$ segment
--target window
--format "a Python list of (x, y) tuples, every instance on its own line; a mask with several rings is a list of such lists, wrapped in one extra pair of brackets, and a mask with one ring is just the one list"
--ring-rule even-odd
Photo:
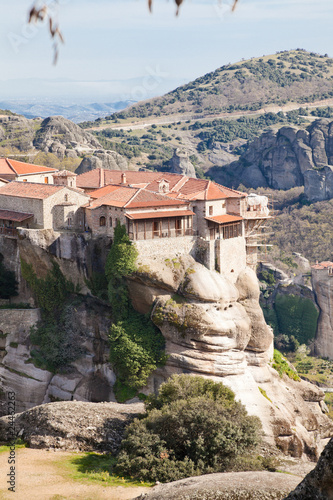
[(68, 217), (67, 223), (69, 228), (70, 227), (72, 226), (72, 218), (70, 217)]
[(100, 217), (99, 225), (101, 226), (105, 226), (106, 224), (106, 219), (103, 215), (102, 217)]
[(44, 179), (44, 183), (48, 184), (49, 182), (49, 181), (48, 177), (45, 177)]
[(212, 216), (213, 214), (213, 206), (209, 206), (209, 215)]
[(64, 199), (65, 202), (68, 202), (68, 194), (65, 194)]
[(109, 218), (109, 224), (111, 228), (112, 226), (112, 217)]
[(193, 205), (192, 210), (195, 214), (197, 209), (197, 208), (198, 207), (194, 206)]
[(23, 179), (23, 182), (27, 182), (27, 179)]
[(226, 203), (224, 200), (222, 203), (222, 208), (225, 208), (226, 204)]

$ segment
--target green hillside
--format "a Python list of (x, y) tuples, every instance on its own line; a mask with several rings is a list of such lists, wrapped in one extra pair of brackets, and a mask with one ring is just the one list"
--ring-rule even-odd
[(234, 64), (226, 65), (168, 93), (164, 96), (156, 98), (134, 105), (127, 109), (112, 115), (111, 120), (131, 118), (139, 118), (179, 114), (204, 115), (211, 115), (225, 112), (246, 111), (256, 111), (268, 105), (274, 104), (281, 106), (290, 102), (302, 104), (327, 99), (333, 97), (333, 60), (326, 55), (321, 55), (298, 49), (259, 58), (254, 58)]

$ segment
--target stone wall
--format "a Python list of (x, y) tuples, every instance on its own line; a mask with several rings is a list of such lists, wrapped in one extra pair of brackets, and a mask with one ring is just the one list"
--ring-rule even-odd
[(43, 200), (29, 198), (15, 197), (0, 195), (0, 208), (5, 209), (27, 213), (33, 213), (34, 217), (32, 225), (37, 228), (42, 228), (44, 225), (44, 205)]
[(135, 241), (135, 245), (139, 252), (140, 256), (145, 257), (159, 257), (163, 256), (166, 258), (176, 257), (178, 256), (191, 254), (195, 249), (196, 238), (192, 236), (182, 236), (184, 237), (168, 238), (160, 238), (152, 240), (141, 240)]
[[(43, 227), (46, 229), (58, 229), (67, 226), (67, 220), (60, 220), (59, 217), (62, 212), (55, 210), (55, 206), (60, 205), (71, 205), (71, 218), (76, 221), (76, 213), (80, 207), (88, 202), (89, 198), (88, 196), (75, 190), (65, 187), (54, 194), (43, 200), (44, 202), (44, 214)], [(68, 216), (68, 213), (63, 213), (64, 216)]]
[[(122, 224), (127, 226), (127, 220), (125, 216), (124, 212), (122, 208), (114, 207), (108, 207), (104, 205), (95, 209), (86, 209), (86, 224), (91, 230), (93, 234), (100, 235), (106, 235), (113, 238), (114, 230), (118, 221)], [(105, 216), (105, 226), (100, 226), (100, 218)]]
[(227, 276), (230, 281), (235, 282), (240, 272), (244, 270), (246, 266), (246, 254), (245, 237), (236, 237), (224, 240), (220, 239), (216, 240), (215, 250), (217, 263), (220, 272)]

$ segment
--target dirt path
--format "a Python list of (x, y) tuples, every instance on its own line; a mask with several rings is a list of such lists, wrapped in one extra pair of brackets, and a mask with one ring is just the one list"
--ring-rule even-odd
[(19, 449), (16, 453), (17, 462), (16, 467), (17, 477), (15, 494), (8, 490), (7, 480), (6, 475), (9, 471), (8, 458), (8, 453), (5, 452), (0, 454), (0, 500), (105, 500), (127, 500), (132, 499), (150, 489), (142, 487), (103, 486), (82, 481), (72, 480), (58, 464), (61, 460), (74, 455), (73, 453), (63, 452), (54, 452), (42, 450), (30, 449)]

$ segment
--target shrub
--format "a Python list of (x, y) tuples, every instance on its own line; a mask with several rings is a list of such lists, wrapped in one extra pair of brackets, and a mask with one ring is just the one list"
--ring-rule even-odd
[(108, 255), (105, 270), (108, 283), (108, 295), (112, 307), (114, 323), (111, 327), (109, 336), (110, 348), (110, 360), (117, 375), (117, 384), (115, 388), (115, 394), (122, 400), (128, 394), (134, 395), (133, 392), (146, 385), (148, 377), (157, 367), (165, 362), (164, 347), (164, 338), (160, 331), (152, 322), (149, 316), (145, 316), (135, 311), (130, 303), (126, 278), (136, 270), (136, 260), (138, 253), (126, 233), (126, 228), (118, 223), (115, 232), (113, 244)]
[(194, 475), (229, 470), (233, 467), (239, 457), (246, 458), (256, 447), (260, 441), (261, 426), (258, 417), (248, 416), (244, 406), (235, 400), (234, 394), (220, 383), (216, 384), (212, 381), (186, 375), (174, 375), (169, 381), (162, 385), (158, 396), (148, 398), (147, 405), (148, 412), (142, 420), (137, 419), (128, 427), (121, 447), (116, 472), (122, 475), (129, 475), (140, 480), (171, 481)]

